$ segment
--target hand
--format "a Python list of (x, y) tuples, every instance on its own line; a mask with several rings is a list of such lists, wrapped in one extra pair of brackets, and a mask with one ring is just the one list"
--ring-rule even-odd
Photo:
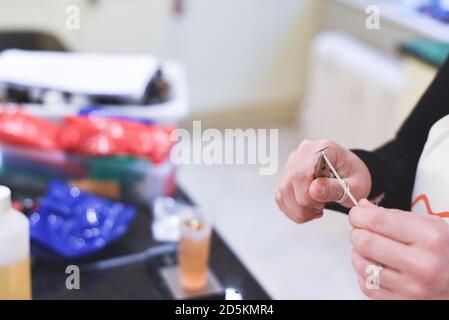
[[(356, 199), (366, 198), (369, 194), (371, 189), (371, 176), (368, 169), (362, 160), (350, 151), (329, 140), (311, 141), (306, 140), (301, 143), (296, 151), (290, 154), (284, 169), (276, 196), (276, 202), (280, 209), (291, 219), (297, 223), (303, 223), (316, 218), (321, 217), (326, 203), (338, 201), (343, 196), (344, 192), (343, 188), (335, 178), (319, 178), (314, 180), (314, 168), (319, 158), (318, 151), (328, 146), (326, 153), (328, 157), (341, 177), (347, 182), (351, 191)], [(353, 205), (349, 198), (340, 204), (348, 208)]]
[[(374, 206), (366, 200), (361, 200), (360, 206), (352, 208), (350, 212), (350, 223), (354, 228), (351, 233), (351, 240), (353, 247), (352, 263), (359, 277), (359, 283), (362, 290), (368, 297), (375, 299), (449, 299), (449, 226), (443, 219), (433, 216), (422, 216), (409, 212), (378, 207)], [(383, 265), (379, 277), (379, 288), (369, 290), (365, 284), (367, 276), (366, 269), (368, 265)]]

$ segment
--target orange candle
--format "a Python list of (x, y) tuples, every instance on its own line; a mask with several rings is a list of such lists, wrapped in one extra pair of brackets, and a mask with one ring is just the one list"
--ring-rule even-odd
[(189, 218), (183, 220), (181, 224), (181, 236), (179, 246), (179, 253), (178, 257), (181, 283), (184, 289), (188, 291), (201, 291), (207, 286), (207, 278), (209, 254), (210, 249), (211, 229), (210, 225), (203, 220), (196, 218)]

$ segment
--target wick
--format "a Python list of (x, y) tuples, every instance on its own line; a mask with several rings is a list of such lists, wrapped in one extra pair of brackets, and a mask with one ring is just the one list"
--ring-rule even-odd
[(201, 229), (201, 223), (196, 219), (194, 219), (189, 222), (189, 226), (194, 230), (197, 231)]

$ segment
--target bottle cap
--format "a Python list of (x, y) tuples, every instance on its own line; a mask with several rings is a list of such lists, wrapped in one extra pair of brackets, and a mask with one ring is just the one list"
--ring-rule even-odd
[(9, 188), (5, 186), (0, 186), (0, 214), (7, 211), (11, 208), (11, 192)]

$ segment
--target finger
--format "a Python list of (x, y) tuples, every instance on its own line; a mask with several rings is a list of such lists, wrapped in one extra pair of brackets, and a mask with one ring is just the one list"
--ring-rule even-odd
[(358, 279), (360, 288), (365, 295), (370, 298), (376, 300), (394, 300), (398, 299), (398, 296), (393, 292), (387, 289), (380, 287), (382, 288), (376, 289), (370, 289), (366, 286), (366, 282), (364, 278), (359, 276)]
[[(327, 147), (326, 152), (327, 157), (332, 163), (336, 163), (338, 159), (338, 148), (332, 147), (336, 144), (327, 140), (323, 140), (318, 142), (316, 146), (313, 147), (311, 157), (304, 157), (301, 161), (302, 163), (301, 170), (294, 170), (295, 173), (288, 178), (292, 181), (296, 200), (298, 204), (305, 207), (314, 208), (322, 211), (326, 202), (338, 200), (339, 198), (329, 201), (321, 201), (312, 197), (310, 194), (310, 186), (314, 180), (314, 168), (320, 156), (318, 151)], [(342, 187), (337, 185), (340, 189), (340, 198), (343, 194), (341, 191)], [(291, 163), (298, 169), (298, 163)]]
[[(355, 250), (353, 250), (352, 255), (352, 264), (354, 269), (358, 275), (366, 280), (371, 276), (374, 276), (372, 272), (372, 266), (379, 267), (380, 265), (379, 263), (372, 260), (363, 256)], [(397, 288), (402, 285), (403, 277), (400, 273), (395, 270), (388, 267), (382, 267), (379, 276), (379, 286), (387, 289), (392, 291), (396, 291), (402, 288)]]
[(301, 206), (306, 207), (313, 208), (321, 210), (324, 208), (324, 204), (317, 201), (312, 198), (309, 193), (309, 189), (310, 183), (312, 183), (313, 179), (312, 175), (301, 177), (294, 177), (291, 179), (294, 193), (296, 202)]
[(385, 209), (380, 207), (370, 206), (365, 202), (359, 206), (352, 208), (349, 214), (349, 221), (354, 228), (369, 230), (385, 237), (407, 244), (412, 244), (420, 233), (422, 232), (423, 224), (413, 214), (398, 210)]
[[(309, 191), (311, 198), (319, 202), (325, 203), (336, 202), (342, 199), (345, 195), (345, 191), (343, 187), (337, 179), (333, 178), (319, 178), (312, 181), (310, 186)], [(353, 191), (358, 189), (357, 184), (352, 178), (347, 178), (345, 180), (349, 188), (354, 195), (357, 195)], [(354, 204), (348, 196), (346, 196), (344, 201), (338, 202), (345, 207), (349, 208), (354, 206)]]
[(331, 178), (319, 178), (314, 180), (313, 180), (309, 188), (309, 193), (311, 198), (318, 202), (325, 203), (334, 202), (341, 199), (344, 194), (344, 190), (340, 183), (339, 183), (337, 179)]
[(415, 257), (415, 250), (411, 247), (401, 243), (364, 229), (353, 229), (351, 232), (351, 242), (355, 250), (359, 252), (363, 256), (372, 260), (377, 261), (383, 265), (396, 270), (400, 272), (414, 269), (414, 265), (416, 264)]
[(290, 219), (297, 223), (303, 223), (318, 217), (322, 215), (322, 211), (304, 206), (299, 205), (296, 201), (292, 183), (288, 183), (282, 188), (281, 193), (282, 197), (282, 201), (285, 206), (286, 211), (284, 211)]
[(366, 199), (362, 199), (360, 200), (359, 201), (359, 206), (367, 208), (376, 208), (379, 206), (377, 206), (368, 200)]
[[(383, 266), (378, 277), (378, 284), (380, 288), (386, 289), (394, 293), (399, 297), (409, 299), (421, 299), (425, 296), (426, 290), (421, 284), (414, 280), (414, 278), (387, 267)], [(373, 276), (371, 266), (377, 266), (380, 264), (368, 258), (362, 256), (357, 251), (353, 250), (352, 257), (352, 263), (355, 270), (359, 277), (365, 279), (365, 283), (369, 276)]]
[(276, 194), (275, 199), (276, 203), (281, 211), (285, 213), (287, 213), (287, 208), (282, 198), (282, 196), (280, 192), (278, 191)]

